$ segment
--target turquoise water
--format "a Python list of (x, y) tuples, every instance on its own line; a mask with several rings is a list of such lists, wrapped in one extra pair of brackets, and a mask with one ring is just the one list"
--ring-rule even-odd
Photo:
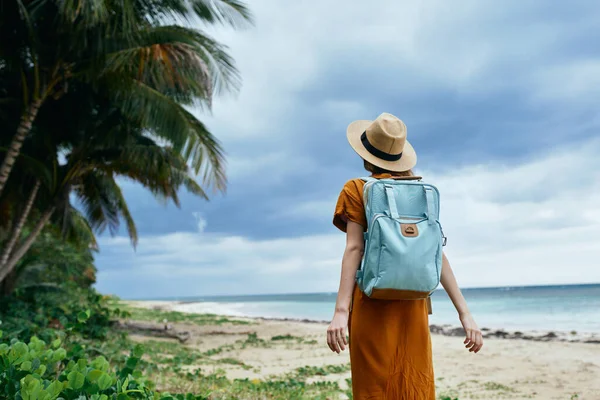
[[(543, 330), (589, 332), (600, 332), (600, 284), (594, 285), (577, 285), (467, 289), (463, 289), (463, 293), (476, 320), (480, 326), (492, 329), (519, 330)], [(336, 298), (336, 293), (316, 293), (314, 294), (298, 294), (251, 296), (201, 297), (171, 299), (185, 301), (185, 305), (179, 306), (182, 310), (240, 316), (305, 319), (326, 321), (331, 318)], [(433, 313), (430, 317), (430, 324), (446, 324), (455, 325), (459, 323), (453, 305), (444, 291), (437, 291), (432, 295)]]

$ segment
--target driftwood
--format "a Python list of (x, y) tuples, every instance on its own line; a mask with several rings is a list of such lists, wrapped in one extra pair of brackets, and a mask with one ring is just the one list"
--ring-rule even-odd
[(210, 336), (228, 335), (235, 336), (239, 336), (248, 335), (256, 333), (255, 331), (210, 331), (203, 333), (203, 335)]
[(191, 333), (188, 331), (179, 331), (173, 328), (173, 326), (167, 323), (161, 324), (137, 321), (118, 321), (117, 328), (125, 330), (131, 333), (136, 333), (144, 335), (177, 339), (179, 342), (184, 343), (191, 338)]
[[(541, 342), (574, 342), (600, 344), (600, 336), (594, 333), (560, 332), (561, 331), (523, 332), (517, 331), (491, 330), (487, 328), (481, 328), (483, 339), (489, 338), (504, 339), (527, 340)], [(430, 325), (430, 329), (431, 333), (447, 336), (465, 336), (464, 329), (460, 327), (456, 327), (448, 325)]]

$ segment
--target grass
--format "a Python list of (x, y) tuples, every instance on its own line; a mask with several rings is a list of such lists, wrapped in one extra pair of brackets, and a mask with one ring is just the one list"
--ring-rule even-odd
[(271, 341), (296, 341), (300, 343), (304, 341), (304, 338), (287, 334), (288, 335), (283, 335), (273, 336), (271, 339)]
[(297, 379), (293, 377), (279, 378), (275, 378), (268, 380), (257, 380), (243, 379), (229, 380), (222, 374), (217, 373), (208, 375), (195, 375), (192, 380), (194, 389), (199, 392), (206, 391), (210, 391), (213, 398), (225, 400), (244, 399), (270, 399), (293, 400), (313, 399), (322, 400), (339, 398), (339, 396), (342, 392), (337, 383), (333, 382), (324, 382), (308, 383), (304, 380)]
[(455, 390), (446, 390), (442, 392), (441, 393), (437, 387), (436, 389), (437, 395), (437, 399), (440, 400), (459, 400), (459, 393)]
[(322, 367), (318, 366), (310, 366), (302, 367), (298, 368), (295, 372), (297, 378), (300, 379), (306, 378), (314, 376), (325, 376), (333, 374), (341, 374), (350, 371), (350, 364), (344, 365), (327, 365)]
[(203, 356), (209, 357), (215, 355), (220, 354), (224, 352), (234, 350), (235, 346), (230, 344), (226, 344), (216, 348), (210, 349), (201, 354), (205, 355)]
[(246, 370), (248, 370), (252, 369), (252, 367), (247, 365), (242, 361), (234, 358), (221, 358), (223, 359), (218, 359), (217, 361), (222, 364), (227, 364), (232, 365), (239, 366)]
[(499, 383), (493, 382), (485, 382), (483, 386), (486, 390), (493, 391), (508, 392), (513, 393), (517, 391), (515, 389), (505, 385)]
[(173, 311), (167, 311), (154, 309), (140, 308), (132, 307), (125, 303), (120, 301), (112, 301), (110, 304), (111, 308), (127, 312), (130, 319), (140, 321), (144, 321), (161, 322), (166, 321), (170, 323), (188, 322), (200, 326), (214, 325), (218, 326), (226, 324), (239, 325), (250, 325), (254, 323), (249, 321), (234, 319), (213, 314), (199, 314), (185, 313)]
[(244, 349), (248, 347), (261, 347), (265, 348), (270, 347), (269, 343), (263, 339), (259, 338), (258, 337), (256, 333), (250, 333), (245, 340), (238, 340), (236, 343), (241, 345), (241, 349)]

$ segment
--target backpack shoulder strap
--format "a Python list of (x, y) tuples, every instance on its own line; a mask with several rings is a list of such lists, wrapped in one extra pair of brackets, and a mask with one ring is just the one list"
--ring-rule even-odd
[[(365, 208), (365, 212), (367, 212), (368, 194), (369, 183), (371, 183), (379, 180), (371, 176), (366, 176), (368, 177), (361, 177), (360, 179), (365, 182), (363, 189), (362, 198), (363, 196), (363, 205)], [(368, 215), (367, 218), (368, 220)]]

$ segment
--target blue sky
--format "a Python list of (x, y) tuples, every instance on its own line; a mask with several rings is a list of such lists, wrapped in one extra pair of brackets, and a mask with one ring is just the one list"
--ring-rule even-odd
[(362, 164), (345, 140), (345, 128), (354, 119), (372, 119), (387, 111), (406, 121), (409, 139), (420, 156), (416, 171), (440, 189), (442, 197), (442, 222), (449, 241), (446, 250), (462, 287), (531, 284), (600, 282), (600, 160), (600, 115), (597, 108), (600, 98), (600, 5), (593, 1), (550, 2), (544, 1), (386, 1), (354, 2), (331, 1), (282, 3), (271, 0), (254, 0), (250, 5), (256, 16), (256, 27), (243, 31), (220, 29), (209, 32), (229, 46), (245, 82), (239, 95), (216, 99), (212, 116), (197, 112), (221, 141), (227, 153), (229, 185), (226, 194), (214, 196), (209, 203), (182, 193), (182, 208), (160, 204), (141, 188), (124, 182), (125, 194), (142, 235), (136, 252), (124, 236), (101, 238), (101, 252), (97, 257), (99, 290), (125, 297), (146, 297), (336, 291), (345, 237), (330, 224), (336, 198), (346, 180), (365, 174)]

